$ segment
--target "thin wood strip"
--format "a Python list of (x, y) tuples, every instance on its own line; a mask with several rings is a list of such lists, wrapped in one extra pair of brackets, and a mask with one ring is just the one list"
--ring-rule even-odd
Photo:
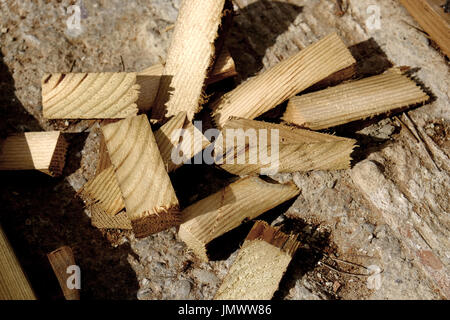
[(34, 293), (23, 271), (17, 258), (14, 253), (12, 248), (1, 227), (0, 228), (0, 300), (35, 300), (36, 298)]
[(180, 220), (179, 211), (179, 204), (162, 159), (148, 120), (146, 115), (141, 115), (128, 118), (102, 127), (103, 132), (108, 150), (124, 200), (128, 216), (131, 222), (136, 237), (145, 237), (149, 235), (179, 224)]
[(186, 111), (188, 119), (192, 120), (195, 113), (201, 110), (203, 89), (209, 69), (212, 65), (215, 52), (214, 42), (217, 36), (222, 17), (225, 0), (194, 1), (182, 0), (177, 20), (168, 53), (163, 75), (154, 108), (152, 110), (152, 118), (161, 119), (175, 115), (182, 111)]
[(340, 85), (320, 91), (291, 98), (283, 118), (287, 122), (293, 123), (314, 130), (318, 130), (332, 127), (350, 122), (367, 118), (411, 105), (426, 102), (430, 97), (412, 80), (406, 76), (395, 72), (388, 72), (384, 74)]
[(12, 135), (6, 138), (0, 145), (0, 170), (38, 170), (52, 176), (56, 176), (61, 175), (65, 162), (65, 157), (67, 149), (67, 144), (60, 131), (53, 131), (49, 132), (28, 132), (21, 134)]
[[(221, 136), (216, 143), (216, 163), (223, 169), (233, 174), (242, 175), (269, 174), (318, 170), (338, 170), (350, 168), (351, 154), (355, 146), (356, 140), (319, 133), (283, 125), (266, 123), (266, 122), (237, 118), (231, 118), (223, 128)], [(260, 157), (262, 149), (268, 149), (263, 154), (268, 155), (266, 159)], [(235, 142), (235, 146), (228, 145), (230, 140)], [(272, 145), (274, 139), (275, 141), (276, 147)]]
[(100, 229), (119, 229), (130, 230), (132, 229), (131, 222), (125, 210), (123, 210), (116, 214), (112, 215), (106, 212), (98, 205), (94, 204), (95, 205), (90, 206), (91, 216), (91, 224), (96, 227)]
[(216, 300), (271, 300), (278, 287), (280, 282), (295, 252), (299, 246), (295, 236), (282, 233), (278, 228), (272, 227), (265, 222), (257, 220), (247, 237), (227, 275), (224, 279), (214, 298)]
[(178, 235), (197, 256), (204, 261), (208, 261), (206, 245), (216, 238), (237, 227), (244, 221), (250, 220), (286, 201), (294, 197), (299, 194), (299, 190), (293, 183), (285, 184), (273, 184), (256, 177), (245, 177), (231, 184), (220, 191), (203, 199), (183, 210), (182, 217), (184, 223), (180, 225), (179, 231)]
[(450, 58), (450, 15), (444, 12), (443, 5), (445, 5), (445, 0), (399, 0), (402, 4), (431, 38), (440, 48), (445, 55)]
[(45, 74), (42, 80), (42, 96), (43, 112), (44, 118), (51, 119), (104, 119), (125, 118), (137, 114), (138, 110), (136, 103), (139, 92), (139, 86), (136, 82), (136, 73), (82, 73), (62, 74), (59, 73), (55, 74)]
[(70, 289), (67, 284), (67, 280), (70, 275), (67, 271), (68, 267), (76, 265), (72, 250), (69, 246), (63, 246), (53, 251), (47, 255), (47, 257), (57, 278), (63, 293), (66, 300), (80, 300), (80, 293), (79, 289)]
[(245, 82), (232, 91), (226, 94), (212, 105), (215, 122), (220, 128), (232, 116), (253, 119), (266, 112), (298, 93), (338, 71), (353, 65), (356, 61), (340, 38), (335, 34), (331, 34), (318, 42), (306, 48), (295, 55), (279, 63), (272, 68), (256, 76)]

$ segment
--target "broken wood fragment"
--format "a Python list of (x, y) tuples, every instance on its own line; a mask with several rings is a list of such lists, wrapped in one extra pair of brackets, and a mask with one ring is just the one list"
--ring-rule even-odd
[(116, 119), (125, 118), (137, 114), (138, 110), (136, 103), (139, 92), (139, 86), (136, 82), (136, 73), (71, 73), (65, 74), (58, 73), (54, 74), (45, 74), (42, 80), (42, 94), (43, 114), (44, 118), (51, 119)]
[(216, 123), (220, 128), (232, 116), (253, 119), (275, 107), (300, 92), (338, 71), (351, 66), (356, 62), (352, 55), (340, 38), (336, 34), (332, 34), (302, 50), (295, 55), (279, 63), (270, 69), (248, 80), (212, 104), (213, 114)]
[(0, 225), (0, 300), (34, 300), (36, 299), (35, 295), (19, 262), (3, 230)]
[(136, 236), (141, 238), (179, 224), (180, 220), (179, 211), (179, 204), (162, 159), (148, 120), (146, 115), (132, 117), (103, 126), (102, 130), (110, 157), (125, 204), (126, 210)]
[(60, 131), (52, 131), (50, 132), (28, 132), (9, 136), (4, 141), (0, 143), (0, 170), (38, 170), (52, 176), (60, 176), (64, 167), (67, 148), (67, 144)]
[(282, 233), (278, 228), (272, 227), (263, 221), (257, 221), (248, 235), (226, 277), (225, 277), (214, 298), (216, 300), (271, 300), (278, 287), (280, 282), (292, 258), (299, 246), (295, 236)]
[(299, 190), (293, 183), (283, 184), (277, 184), (269, 183), (257, 177), (247, 177), (234, 182), (218, 192), (211, 195), (191, 205), (182, 212), (182, 218), (184, 222), (180, 226), (178, 235), (197, 256), (204, 261), (208, 261), (206, 245), (216, 238), (235, 228), (245, 221), (250, 220), (292, 198), (299, 194)]
[(367, 118), (416, 104), (425, 102), (430, 98), (415, 82), (399, 72), (388, 71), (384, 74), (364, 79), (343, 84), (323, 90), (291, 98), (289, 101), (286, 111), (283, 116), (284, 121), (314, 130), (319, 130), (332, 127), (350, 122)]
[(399, 0), (402, 4), (431, 38), (439, 47), (446, 56), (450, 58), (450, 15), (444, 11), (445, 0)]
[(90, 206), (91, 218), (91, 224), (96, 227), (100, 229), (119, 229), (130, 230), (132, 229), (131, 222), (125, 210), (123, 210), (114, 215), (112, 215), (104, 211), (100, 206), (94, 204)]
[(53, 251), (47, 255), (48, 259), (57, 278), (63, 293), (66, 300), (80, 300), (80, 293), (79, 289), (74, 288), (72, 289), (68, 287), (68, 279), (71, 274), (68, 270), (69, 267), (76, 265), (72, 250), (69, 246), (63, 246)]
[(175, 115), (182, 111), (186, 111), (188, 119), (192, 120), (195, 113), (201, 110), (204, 84), (215, 55), (215, 49), (214, 42), (217, 37), (224, 7), (225, 0), (195, 1), (183, 0), (181, 4), (170, 46), (168, 50), (166, 62), (154, 108), (152, 110), (152, 118), (158, 120)]
[(270, 174), (296, 172), (303, 172), (317, 170), (342, 170), (350, 167), (351, 155), (356, 144), (355, 140), (310, 131), (289, 126), (239, 118), (230, 118), (223, 127), (221, 135), (216, 142), (216, 164), (225, 170), (233, 174), (240, 175)]

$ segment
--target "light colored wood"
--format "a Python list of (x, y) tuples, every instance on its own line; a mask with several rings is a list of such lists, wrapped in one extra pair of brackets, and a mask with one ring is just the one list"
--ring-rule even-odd
[(125, 210), (123, 210), (116, 214), (112, 215), (106, 212), (98, 205), (94, 204), (95, 205), (90, 206), (91, 218), (91, 224), (96, 227), (100, 229), (119, 229), (130, 230), (132, 229), (131, 222)]
[[(180, 112), (177, 116), (173, 117), (165, 124), (155, 132), (155, 139), (157, 144), (167, 172), (171, 172), (180, 167), (183, 163), (176, 164), (172, 161), (171, 157), (173, 149), (178, 147), (179, 151), (188, 159), (192, 158), (196, 154), (201, 151), (210, 144), (209, 140), (205, 138), (201, 132), (189, 121), (187, 121), (185, 112)], [(112, 216), (117, 215), (121, 210), (125, 209), (125, 205), (114, 170), (109, 158), (106, 147), (102, 139), (100, 147), (100, 157), (96, 175), (95, 177), (87, 182), (79, 192), (80, 195), (88, 205), (94, 204), (98, 207), (97, 215), (106, 214)], [(181, 138), (180, 134), (180, 129), (185, 130)], [(98, 222), (105, 226), (110, 224)], [(118, 225), (114, 221), (113, 225)]]
[[(140, 85), (140, 91), (137, 103), (139, 110), (145, 112), (150, 110), (154, 103), (158, 92), (160, 81), (164, 71), (164, 67), (163, 64), (156, 64), (138, 73), (136, 82)], [(205, 81), (206, 86), (230, 77), (236, 76), (237, 74), (234, 61), (229, 52), (226, 48), (223, 48), (220, 54), (216, 60), (214, 66)]]
[(68, 288), (67, 284), (67, 280), (71, 273), (67, 273), (67, 268), (73, 265), (76, 265), (73, 253), (71, 248), (67, 246), (63, 246), (53, 251), (47, 255), (47, 257), (57, 278), (63, 293), (66, 300), (80, 300), (80, 293), (79, 289), (72, 289)]
[(197, 256), (204, 261), (208, 261), (206, 245), (216, 238), (235, 228), (245, 221), (250, 220), (288, 200), (299, 194), (299, 190), (293, 183), (285, 184), (275, 184), (269, 183), (257, 177), (247, 177), (234, 182), (218, 192), (211, 195), (186, 208), (182, 213), (182, 218), (184, 222), (180, 226), (178, 235)]
[(0, 300), (35, 300), (36, 298), (34, 293), (23, 271), (17, 258), (14, 253), (12, 248), (1, 227), (0, 228)]
[(65, 162), (65, 157), (67, 149), (67, 144), (60, 131), (53, 131), (51, 132), (29, 132), (9, 136), (4, 141), (0, 143), (0, 170), (38, 170), (52, 176), (56, 176), (61, 175)]
[(316, 92), (295, 97), (290, 99), (283, 120), (309, 129), (318, 130), (336, 126), (350, 122), (367, 118), (411, 105), (426, 102), (430, 97), (412, 80), (406, 76), (396, 72), (389, 71), (385, 74), (347, 83)]
[(182, 111), (186, 111), (188, 119), (192, 120), (194, 116), (201, 108), (203, 101), (203, 90), (208, 71), (212, 65), (215, 53), (214, 41), (218, 35), (219, 26), (221, 22), (225, 0), (194, 1), (183, 0), (181, 4), (170, 46), (168, 51), (167, 58), (156, 101), (152, 114), (152, 119), (161, 119), (175, 115)]
[[(233, 174), (240, 175), (270, 174), (318, 170), (338, 170), (350, 168), (351, 154), (356, 144), (355, 140), (310, 131), (289, 126), (239, 118), (231, 118), (223, 127), (222, 134), (216, 143), (216, 163), (223, 169)], [(267, 149), (266, 158), (261, 157), (261, 149)], [(272, 151), (275, 155), (278, 149), (278, 157), (273, 156)]]
[(444, 0), (399, 0), (402, 4), (409, 12), (424, 30), (424, 31), (428, 33), (433, 41), (437, 44), (445, 55), (450, 58), (450, 14), (444, 12), (443, 6), (447, 2)]
[(305, 89), (326, 78), (336, 72), (352, 65), (356, 62), (352, 55), (340, 38), (336, 34), (332, 34), (299, 52), (295, 55), (279, 63), (270, 69), (248, 80), (212, 104), (213, 114), (216, 125), (220, 127), (232, 116), (253, 119), (275, 107)]
[(294, 235), (289, 236), (283, 233), (277, 228), (269, 226), (266, 222), (261, 221), (257, 221), (248, 235), (226, 277), (225, 277), (214, 298), (216, 300), (271, 300), (278, 287), (280, 282), (291, 260), (299, 245)]
[(126, 210), (136, 236), (141, 238), (179, 224), (180, 220), (179, 211), (179, 204), (162, 159), (148, 120), (146, 115), (141, 115), (128, 118), (117, 122), (102, 126), (102, 130), (108, 150), (125, 204)]
[(58, 73), (56, 74), (45, 74), (42, 80), (42, 94), (43, 114), (44, 118), (51, 119), (108, 119), (125, 118), (137, 114), (138, 110), (136, 102), (138, 98), (139, 90), (139, 86), (136, 82), (136, 73), (72, 73), (64, 74)]

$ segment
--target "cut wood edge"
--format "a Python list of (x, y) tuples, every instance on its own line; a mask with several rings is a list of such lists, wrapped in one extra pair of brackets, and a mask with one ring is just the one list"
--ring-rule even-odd
[(37, 170), (52, 176), (57, 176), (61, 175), (64, 167), (66, 153), (68, 145), (60, 131), (50, 131), (48, 132), (29, 132), (12, 135), (3, 140), (0, 146), (0, 170)]
[(62, 291), (66, 300), (80, 300), (80, 293), (79, 289), (72, 289), (68, 287), (68, 279), (70, 275), (70, 272), (68, 272), (68, 268), (76, 265), (72, 250), (69, 246), (63, 246), (46, 255), (58, 281), (60, 285)]
[(42, 79), (42, 94), (43, 116), (47, 119), (116, 119), (125, 118), (137, 114), (138, 110), (136, 102), (139, 95), (139, 86), (136, 82), (136, 73), (69, 73), (67, 74), (57, 73), (55, 74), (46, 74)]
[(94, 204), (90, 206), (91, 216), (91, 224), (99, 229), (115, 229), (132, 230), (131, 222), (125, 210), (123, 210), (118, 213), (114, 215), (107, 214), (100, 206)]

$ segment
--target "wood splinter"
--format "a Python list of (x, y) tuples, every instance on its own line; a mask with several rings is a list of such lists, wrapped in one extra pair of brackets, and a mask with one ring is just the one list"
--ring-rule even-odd
[(294, 235), (287, 235), (283, 233), (277, 228), (269, 226), (265, 221), (257, 221), (248, 235), (226, 277), (225, 277), (214, 298), (216, 300), (270, 300), (278, 288), (281, 280), (292, 258), (299, 246), (299, 243)]
[(229, 185), (223, 189), (191, 205), (182, 212), (182, 218), (184, 222), (180, 226), (178, 235), (195, 254), (203, 261), (208, 261), (207, 249), (206, 245), (216, 238), (237, 227), (245, 221), (253, 219), (265, 212), (298, 195), (300, 190), (293, 183), (283, 184), (275, 184), (267, 182), (257, 177), (245, 177)]
[(9, 136), (2, 142), (0, 142), (0, 170), (37, 170), (52, 176), (60, 176), (64, 167), (67, 148), (67, 144), (60, 131), (52, 131), (50, 132), (28, 132)]
[(112, 164), (115, 168), (115, 173), (125, 204), (126, 210), (136, 237), (141, 238), (179, 224), (180, 220), (179, 204), (166, 169), (146, 115), (139, 115), (103, 126), (102, 130)]
[(384, 74), (343, 84), (323, 90), (295, 97), (290, 99), (285, 114), (282, 116), (284, 121), (314, 130), (320, 130), (367, 118), (416, 104), (426, 102), (430, 97), (413, 81), (396, 69), (389, 70)]
[(75, 260), (71, 248), (67, 246), (63, 246), (48, 254), (47, 257), (57, 278), (63, 293), (66, 300), (80, 300), (80, 293), (79, 289), (73, 288), (69, 288), (68, 279), (71, 275), (71, 271), (67, 269), (72, 266), (76, 266)]
[(248, 80), (213, 103), (213, 117), (217, 126), (222, 127), (231, 116), (253, 119), (274, 108), (278, 105), (302, 91), (340, 70), (347, 68), (356, 63), (355, 59), (337, 34), (332, 34), (302, 50), (295, 55), (279, 63), (270, 69)]

